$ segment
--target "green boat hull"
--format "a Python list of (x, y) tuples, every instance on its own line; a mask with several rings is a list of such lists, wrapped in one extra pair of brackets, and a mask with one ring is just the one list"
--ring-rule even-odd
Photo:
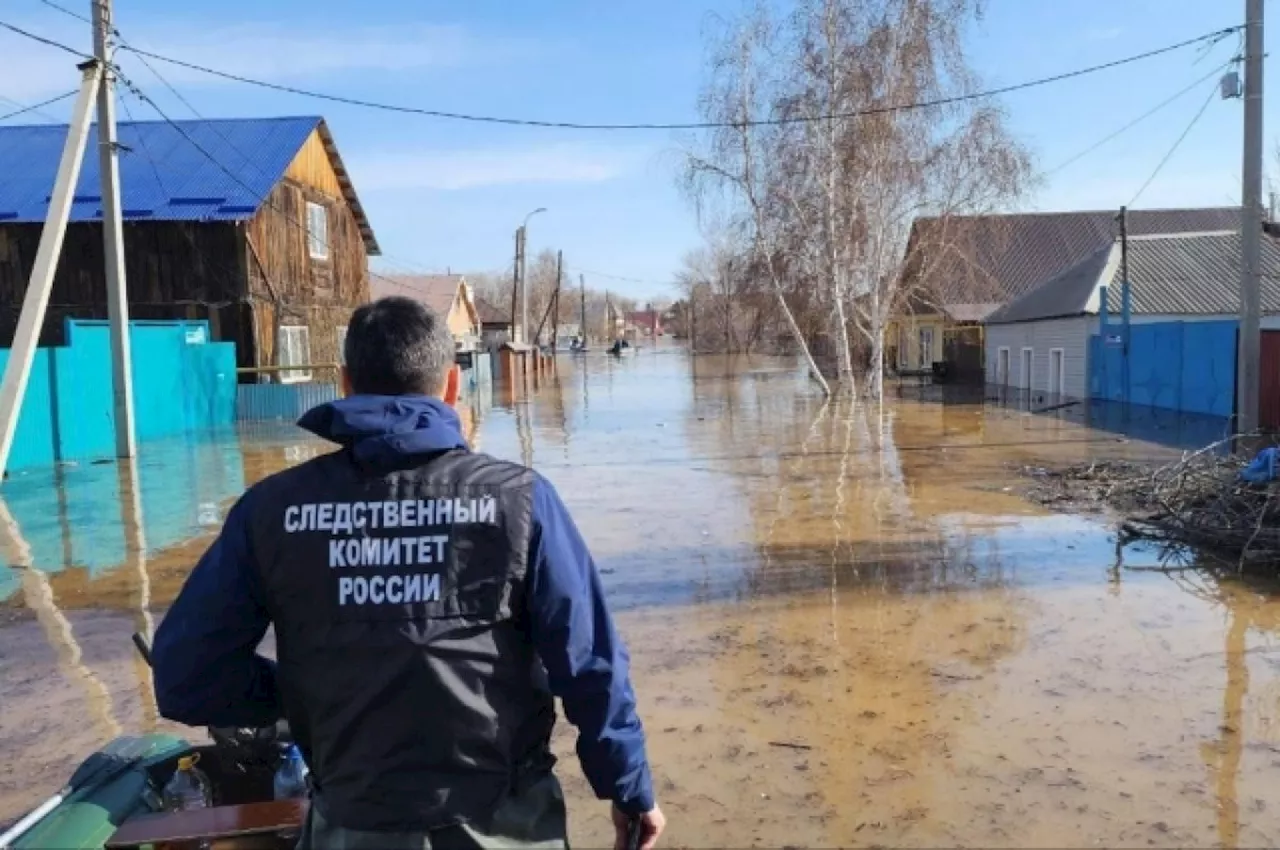
[(191, 750), (191, 744), (177, 737), (162, 735), (116, 738), (102, 751), (131, 761), (127, 768), (96, 782), (92, 781), (72, 793), (46, 816), (12, 844), (13, 850), (45, 850), (50, 847), (65, 850), (102, 849), (107, 840), (125, 820), (140, 813), (157, 810), (159, 801), (150, 782), (149, 771)]

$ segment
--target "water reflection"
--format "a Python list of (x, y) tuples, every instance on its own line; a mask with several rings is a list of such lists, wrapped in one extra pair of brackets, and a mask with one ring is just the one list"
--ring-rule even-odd
[[(1172, 449), (1093, 430), (1070, 417), (1030, 416), (997, 406), (904, 399), (879, 408), (815, 396), (793, 364), (771, 359), (698, 357), (659, 347), (619, 360), (598, 354), (561, 359), (555, 371), (469, 398), (459, 412), (473, 444), (501, 457), (534, 465), (556, 483), (592, 547), (629, 640), (664, 799), (673, 812), (675, 845), (1273, 846), (1280, 837), (1280, 812), (1270, 792), (1280, 757), (1279, 605), (1273, 592), (1197, 572), (1133, 572), (1159, 563), (1158, 551), (1118, 547), (1104, 518), (1054, 515), (1018, 498), (1019, 467), (1105, 457), (1162, 458)], [(0, 572), (1, 758), (42, 779), (20, 785), (0, 775), (0, 819), (65, 778), (68, 766), (113, 729), (159, 728), (145, 673), (126, 644), (129, 630), (150, 629), (246, 483), (330, 449), (289, 426), (260, 426), (230, 438), (148, 449), (136, 466), (83, 467), (5, 485), (0, 547), (8, 566)], [(608, 824), (575, 818), (574, 844), (603, 847)], [(592, 796), (566, 758), (567, 787), (575, 807)]]

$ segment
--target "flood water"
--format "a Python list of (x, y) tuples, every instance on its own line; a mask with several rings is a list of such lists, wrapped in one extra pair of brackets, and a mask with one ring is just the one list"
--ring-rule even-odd
[[(1156, 552), (1118, 551), (1104, 519), (1050, 514), (1022, 499), (1014, 467), (1100, 458), (1173, 456), (1173, 450), (1056, 418), (973, 404), (895, 400), (881, 409), (821, 401), (786, 361), (701, 357), (661, 347), (624, 360), (561, 360), (560, 374), (525, 396), (502, 392), (465, 412), (479, 449), (538, 467), (557, 485), (593, 548), (630, 649), (661, 802), (671, 822), (668, 846), (909, 846), (1094, 847), (1277, 846), (1280, 831), (1280, 595), (1195, 572), (1152, 573)], [(273, 426), (196, 444), (148, 447), (133, 469), (104, 464), (13, 478), (0, 493), (0, 552), (10, 567), (0, 580), (0, 822), (53, 793), (84, 754), (116, 734), (163, 728), (128, 634), (154, 626), (236, 494), (265, 474), (326, 449), (289, 426)], [(593, 800), (572, 756), (570, 729), (558, 738), (576, 847), (609, 843), (608, 809)]]

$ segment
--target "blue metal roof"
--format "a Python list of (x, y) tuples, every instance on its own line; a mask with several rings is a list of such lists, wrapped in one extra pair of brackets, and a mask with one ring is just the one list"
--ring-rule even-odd
[[(236, 221), (251, 218), (322, 119), (318, 117), (196, 120), (174, 122), (180, 130), (166, 122), (120, 122), (117, 136), (122, 147), (120, 163), (123, 216), (126, 220)], [(0, 126), (0, 222), (43, 222), (68, 129), (64, 124), (29, 126)], [(89, 221), (101, 218), (100, 178), (96, 124), (90, 131), (71, 214), (71, 221)]]

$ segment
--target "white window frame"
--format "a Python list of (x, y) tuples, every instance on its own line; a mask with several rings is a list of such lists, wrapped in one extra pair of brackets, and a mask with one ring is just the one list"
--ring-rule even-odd
[(328, 211), (326, 206), (312, 201), (306, 201), (308, 249), (310, 256), (313, 260), (327, 260), (329, 256), (328, 223)]
[[(281, 325), (277, 342), (277, 364), (281, 366), (310, 365), (310, 328), (305, 325)], [(312, 370), (289, 369), (279, 372), (280, 383), (298, 383), (312, 380)]]
[[(933, 360), (933, 350), (935, 338), (934, 327), (929, 326), (919, 328), (917, 333), (919, 369), (927, 369), (931, 368)], [(927, 335), (929, 342), (927, 356), (924, 341)]]
[(1033, 390), (1033, 382), (1035, 351), (1034, 347), (1022, 347), (1020, 355), (1020, 367), (1021, 389), (1029, 390)]
[[(1049, 385), (1048, 390), (1050, 394), (1059, 398), (1065, 396), (1065, 349), (1061, 347), (1049, 348)], [(1055, 359), (1056, 358), (1057, 373), (1055, 377)]]
[(1001, 387), (1006, 389), (1010, 387), (1011, 375), (1011, 351), (1009, 346), (1000, 346), (997, 351), (996, 368), (996, 384)]

